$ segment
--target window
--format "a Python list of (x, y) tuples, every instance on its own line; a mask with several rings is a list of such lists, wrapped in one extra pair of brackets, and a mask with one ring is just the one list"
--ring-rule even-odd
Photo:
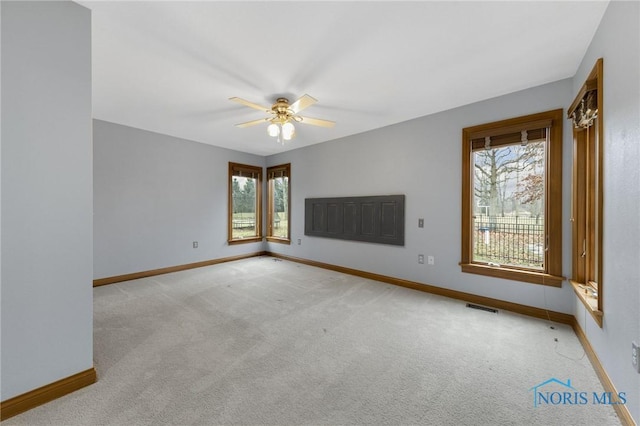
[(262, 169), (259, 167), (234, 163), (229, 163), (229, 197), (228, 240), (229, 244), (260, 241), (262, 239), (261, 234), (261, 230), (262, 214), (261, 210), (262, 174)]
[(267, 168), (268, 187), (267, 234), (267, 241), (290, 244), (290, 164), (285, 164)]
[(463, 129), (462, 194), (462, 249), (460, 266), (463, 272), (473, 273), (533, 283), (561, 287), (562, 279), (562, 129), (563, 115), (561, 109), (475, 126)]
[(568, 115), (573, 125), (573, 157), (571, 221), (572, 227), (572, 286), (597, 323), (602, 327), (603, 308), (602, 303), (602, 211), (603, 195), (602, 172), (603, 145), (602, 106), (602, 78), (603, 60), (599, 59), (568, 111)]

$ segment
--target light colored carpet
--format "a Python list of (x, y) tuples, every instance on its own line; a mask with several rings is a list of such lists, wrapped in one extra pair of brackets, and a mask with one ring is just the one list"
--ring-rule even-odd
[(20, 425), (209, 425), (219, 424), (330, 425), (337, 424), (512, 425), (609, 425), (620, 424), (611, 406), (590, 404), (533, 406), (532, 387), (552, 377), (570, 382), (579, 391), (604, 392), (571, 327), (501, 311), (497, 314), (468, 309), (463, 302), (269, 257), (261, 257), (95, 288), (95, 363), (99, 378), (96, 384), (3, 422), (3, 426)]

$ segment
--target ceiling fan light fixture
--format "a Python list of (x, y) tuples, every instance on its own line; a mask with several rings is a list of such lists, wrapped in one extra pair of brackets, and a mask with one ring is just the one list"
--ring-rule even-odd
[(283, 139), (286, 140), (291, 140), (295, 134), (295, 129), (294, 125), (290, 122), (287, 122), (282, 125), (282, 129)]
[(280, 127), (279, 125), (275, 123), (271, 123), (267, 128), (267, 133), (268, 131), (269, 136), (273, 137), (277, 137), (280, 133)]

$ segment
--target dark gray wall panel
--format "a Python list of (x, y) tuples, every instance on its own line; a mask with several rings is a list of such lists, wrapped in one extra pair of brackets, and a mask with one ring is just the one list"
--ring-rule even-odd
[(381, 209), (380, 232), (381, 236), (388, 238), (395, 238), (398, 224), (397, 222), (398, 216), (398, 208), (397, 203), (389, 202), (381, 202)]
[(357, 211), (358, 207), (357, 203), (353, 202), (343, 202), (343, 222), (344, 226), (343, 233), (346, 235), (352, 236), (357, 235), (358, 225), (358, 216)]
[(323, 227), (326, 220), (325, 218), (326, 216), (325, 211), (326, 213), (326, 205), (320, 204), (321, 203), (311, 204), (312, 213), (311, 232), (323, 232)]
[(347, 197), (333, 198), (321, 198), (305, 199), (305, 235), (350, 240), (396, 245), (404, 245), (404, 195), (390, 195), (386, 196)]
[(342, 234), (342, 212), (341, 205), (337, 203), (328, 203), (327, 206), (327, 232), (334, 234)]

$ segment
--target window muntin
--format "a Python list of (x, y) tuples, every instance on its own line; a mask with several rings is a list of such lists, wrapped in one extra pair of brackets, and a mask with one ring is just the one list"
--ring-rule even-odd
[(268, 241), (277, 242), (290, 243), (290, 164), (278, 165), (280, 166), (268, 167), (267, 172), (268, 183), (267, 238)]
[(234, 163), (229, 163), (229, 206), (228, 229), (228, 243), (252, 242), (261, 240), (262, 214), (261, 209), (262, 173), (262, 169), (259, 167)]
[(562, 189), (561, 185), (562, 165), (562, 109), (546, 112), (463, 129), (463, 178), (461, 271), (540, 284), (560, 286), (563, 279), (561, 275), (561, 241)]

